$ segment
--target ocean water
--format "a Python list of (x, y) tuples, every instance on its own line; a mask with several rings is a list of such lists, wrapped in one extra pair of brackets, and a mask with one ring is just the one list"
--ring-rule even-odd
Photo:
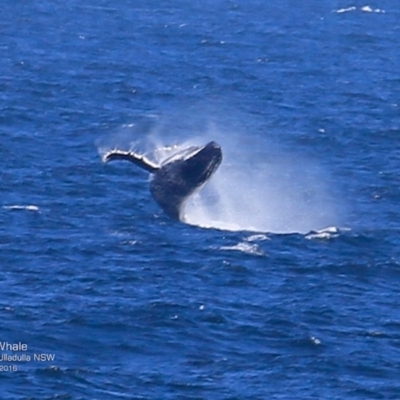
[[(400, 3), (386, 0), (367, 1), (277, 2), (219, 0), (189, 1), (36, 1), (4, 0), (0, 25), (0, 154), (1, 158), (0, 247), (0, 398), (7, 399), (399, 399), (400, 337), (400, 187), (399, 182), (400, 160)], [(128, 163), (102, 164), (101, 155), (110, 148), (132, 149), (158, 161), (169, 152), (168, 147), (204, 143), (213, 139), (222, 145), (224, 161), (207, 186), (190, 200), (185, 210), (185, 224), (169, 220), (150, 196), (148, 174)]]

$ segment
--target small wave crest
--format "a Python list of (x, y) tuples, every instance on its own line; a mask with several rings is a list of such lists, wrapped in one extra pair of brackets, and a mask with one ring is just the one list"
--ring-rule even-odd
[(355, 11), (359, 11), (369, 13), (385, 13), (385, 10), (377, 8), (373, 8), (368, 5), (361, 7), (358, 8), (354, 6), (338, 9), (333, 11), (340, 14), (341, 13), (345, 13)]
[(235, 245), (229, 246), (224, 246), (220, 247), (220, 250), (237, 251), (243, 252), (243, 253), (252, 255), (263, 256), (264, 252), (261, 250), (257, 244), (245, 242), (240, 242)]
[(36, 212), (40, 212), (40, 210), (38, 206), (34, 205), (5, 205), (4, 204), (3, 209), (10, 210), (24, 210)]
[(305, 235), (305, 238), (309, 240), (315, 240), (313, 239), (322, 240), (327, 240), (339, 237), (343, 232), (351, 230), (348, 228), (340, 228), (333, 226), (320, 230), (316, 231), (312, 231)]

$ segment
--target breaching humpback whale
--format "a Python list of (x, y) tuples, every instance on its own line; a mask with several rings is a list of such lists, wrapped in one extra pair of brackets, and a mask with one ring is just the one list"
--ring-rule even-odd
[(159, 165), (155, 164), (145, 157), (131, 152), (116, 150), (110, 151), (103, 156), (103, 161), (106, 162), (116, 160), (127, 160), (144, 169), (153, 175), (150, 185), (150, 189), (152, 196), (165, 212), (169, 216), (174, 219), (183, 220), (182, 210), (184, 205), (189, 196), (202, 187), (217, 169), (222, 161), (222, 151), (220, 146), (216, 142), (212, 141), (204, 146), (192, 146), (178, 152), (166, 159)]

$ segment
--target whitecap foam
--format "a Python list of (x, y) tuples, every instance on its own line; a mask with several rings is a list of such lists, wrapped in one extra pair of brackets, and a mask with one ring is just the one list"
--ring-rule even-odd
[(245, 242), (239, 242), (238, 244), (231, 246), (224, 246), (220, 247), (220, 250), (238, 251), (242, 252), (246, 254), (261, 256), (263, 256), (264, 252), (260, 249), (258, 245)]
[(343, 13), (353, 11), (357, 10), (356, 9), (356, 7), (352, 6), (353, 7), (344, 8), (336, 10), (334, 11), (337, 13)]
[(262, 241), (267, 240), (271, 240), (267, 235), (263, 234), (254, 234), (245, 239), (247, 242)]
[(10, 205), (6, 206), (3, 206), (4, 209), (11, 210), (25, 210), (29, 211), (40, 212), (40, 210), (38, 206), (34, 205)]
[(368, 6), (365, 6), (361, 7), (361, 11), (371, 13), (385, 13), (385, 10), (379, 9), (378, 8), (374, 9), (367, 5)]
[(340, 228), (333, 226), (320, 230), (316, 231), (312, 231), (305, 235), (305, 238), (309, 240), (317, 239), (322, 240), (327, 240), (339, 237), (341, 233), (351, 230), (348, 228)]
[(367, 13), (385, 13), (385, 10), (377, 8), (375, 8), (375, 9), (368, 5), (365, 5), (365, 6), (358, 8), (354, 6), (349, 7), (347, 8), (343, 8), (335, 10), (334, 11), (334, 12), (339, 13), (343, 13), (355, 11), (361, 11)]

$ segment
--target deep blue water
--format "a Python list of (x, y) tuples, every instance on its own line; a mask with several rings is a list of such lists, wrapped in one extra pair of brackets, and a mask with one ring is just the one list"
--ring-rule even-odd
[[(222, 1), (58, 1), (4, 0), (0, 25), (0, 155), (2, 161), (0, 219), (0, 344), (22, 342), (28, 351), (0, 351), (1, 355), (55, 354), (54, 361), (0, 361), (0, 399), (400, 399), (400, 290), (400, 149), (400, 4), (390, 0), (302, 2)], [(169, 220), (150, 197), (147, 174), (131, 165), (101, 163), (102, 151), (115, 147), (145, 152), (155, 159), (161, 146), (191, 142), (204, 143), (212, 138), (222, 144), (225, 160), (208, 187), (187, 206), (188, 225)]]

